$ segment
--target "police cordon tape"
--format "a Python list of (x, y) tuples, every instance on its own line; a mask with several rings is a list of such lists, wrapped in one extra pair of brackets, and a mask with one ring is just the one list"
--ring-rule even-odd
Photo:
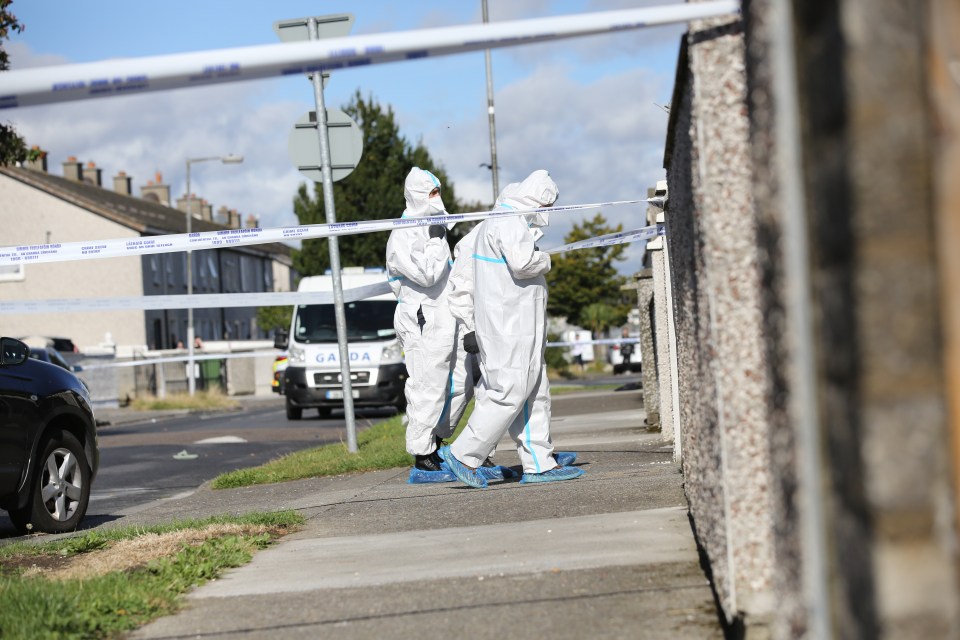
[[(94, 311), (223, 308), (263, 306), (289, 306), (305, 304), (334, 304), (334, 292), (259, 292), (254, 293), (132, 296), (126, 297), (57, 299), (5, 301), (0, 305), (0, 315), (43, 313), (62, 313)], [(392, 292), (390, 285), (385, 282), (343, 290), (344, 302), (348, 303)]]
[(657, 224), (625, 232), (617, 232), (579, 241), (548, 250), (547, 253), (553, 254), (582, 249), (591, 248), (642, 241), (647, 241), (665, 233), (665, 225)]
[(603, 345), (626, 344), (635, 344), (640, 342), (639, 338), (614, 338), (612, 339), (598, 339), (582, 341), (548, 342), (546, 343), (546, 347), (550, 348), (555, 347), (563, 347), (583, 345)]
[(287, 227), (267, 228), (229, 229), (213, 231), (94, 241), (11, 246), (0, 248), (0, 266), (134, 256), (229, 247), (367, 233), (434, 225), (446, 225), (505, 216), (526, 215), (539, 212), (562, 212), (631, 204), (646, 203), (661, 207), (665, 199), (659, 196), (653, 198), (550, 207), (522, 210), (497, 210), (421, 217), (393, 218)]
[(0, 108), (11, 108), (95, 98), (122, 96), (164, 90), (293, 75), (455, 54), (593, 35), (737, 14), (740, 3), (735, 0), (717, 0), (710, 2), (679, 4), (635, 9), (378, 34), (368, 34), (327, 39), (114, 60), (9, 71), (0, 74)]
[[(159, 295), (98, 298), (77, 298), (4, 301), (0, 308), (0, 315), (128, 310), (182, 309), (288, 306), (310, 304), (334, 304), (334, 292), (257, 292), (253, 293), (225, 294)], [(588, 248), (648, 240), (664, 233), (664, 226), (659, 224), (645, 227), (628, 232), (619, 232), (564, 245), (547, 251), (552, 254)], [(392, 289), (386, 282), (343, 290), (344, 302), (346, 303), (391, 293)]]
[[(131, 367), (180, 362), (189, 362), (189, 354), (155, 358), (151, 358), (99, 364), (82, 364), (82, 371), (113, 368)], [(275, 357), (286, 356), (286, 352), (274, 350), (262, 350), (258, 351), (231, 353), (233, 352), (200, 354), (194, 353), (193, 361), (220, 360), (270, 356)], [(605, 339), (571, 342), (547, 342), (545, 347), (550, 348), (591, 345), (632, 344), (640, 343), (638, 338), (623, 338), (619, 339)], [(337, 343), (328, 343), (332, 346)]]

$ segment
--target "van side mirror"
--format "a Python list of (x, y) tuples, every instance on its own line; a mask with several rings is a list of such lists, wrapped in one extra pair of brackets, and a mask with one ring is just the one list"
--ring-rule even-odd
[(24, 343), (13, 338), (4, 337), (0, 339), (0, 365), (7, 366), (19, 365), (25, 362), (29, 356), (29, 347)]
[(274, 347), (278, 349), (287, 349), (288, 345), (288, 334), (286, 330), (282, 329), (276, 329), (275, 334)]

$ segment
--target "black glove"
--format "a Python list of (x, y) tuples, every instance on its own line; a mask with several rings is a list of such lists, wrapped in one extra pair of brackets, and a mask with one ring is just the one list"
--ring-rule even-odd
[(463, 340), (463, 345), (466, 352), (470, 353), (475, 354), (479, 353), (479, 346), (476, 337), (475, 331), (472, 331), (464, 335)]
[(539, 246), (537, 245), (534, 246), (535, 251), (540, 251)]
[(430, 238), (441, 238), (445, 237), (446, 233), (446, 228), (442, 225), (431, 225), (429, 228), (429, 232)]

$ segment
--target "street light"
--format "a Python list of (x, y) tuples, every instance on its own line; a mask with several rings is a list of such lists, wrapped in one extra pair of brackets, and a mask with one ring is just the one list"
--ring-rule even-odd
[[(191, 165), (195, 163), (218, 160), (225, 164), (238, 164), (243, 162), (243, 156), (231, 154), (230, 155), (195, 158), (187, 158), (186, 163), (186, 194), (187, 198), (186, 229), (188, 237), (192, 230), (193, 206), (192, 208), (193, 199), (190, 186)], [(189, 396), (195, 395), (194, 359), (195, 353), (195, 335), (193, 313), (193, 307), (188, 306), (188, 331), (187, 335), (188, 345), (188, 360), (187, 371)], [(186, 250), (187, 275), (187, 296), (192, 295), (192, 251)]]
[[(495, 204), (499, 195), (499, 183), (497, 157), (494, 98), (494, 93), (491, 66), (491, 54), (490, 49), (485, 49), (486, 81), (487, 86), (488, 120), (491, 156), (491, 161), (488, 167), (492, 170), (493, 192), (493, 202)], [(488, 5), (487, 0), (482, 0), (482, 18), (485, 25), (489, 22)]]

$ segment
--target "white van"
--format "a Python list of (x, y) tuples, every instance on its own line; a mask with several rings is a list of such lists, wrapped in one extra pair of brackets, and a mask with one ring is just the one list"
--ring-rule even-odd
[[(321, 418), (329, 417), (333, 409), (343, 407), (343, 391), (334, 304), (299, 305), (295, 308), (288, 337), (279, 336), (275, 346), (288, 349), (288, 359), (283, 381), (287, 419), (300, 420), (304, 408), (316, 408)], [(353, 398), (355, 407), (395, 406), (400, 412), (406, 408), (404, 388), (407, 375), (402, 352), (392, 325), (397, 299), (392, 292), (361, 300), (344, 303)], [(349, 267), (343, 270), (341, 278), (343, 290), (386, 282), (386, 271)], [(299, 282), (298, 291), (333, 292), (332, 275), (305, 277)]]

